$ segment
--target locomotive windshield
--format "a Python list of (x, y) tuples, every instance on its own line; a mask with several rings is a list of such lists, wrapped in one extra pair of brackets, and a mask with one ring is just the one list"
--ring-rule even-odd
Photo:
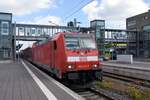
[(76, 37), (74, 37), (68, 36), (70, 37), (65, 37), (65, 42), (67, 50), (68, 49), (96, 49), (96, 45), (94, 40), (92, 39), (94, 38), (86, 37), (78, 37), (80, 36)]

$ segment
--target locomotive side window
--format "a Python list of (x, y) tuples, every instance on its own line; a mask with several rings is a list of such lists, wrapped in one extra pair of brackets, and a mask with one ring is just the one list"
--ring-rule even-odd
[(57, 44), (55, 40), (54, 42), (54, 50), (58, 49), (57, 48)]

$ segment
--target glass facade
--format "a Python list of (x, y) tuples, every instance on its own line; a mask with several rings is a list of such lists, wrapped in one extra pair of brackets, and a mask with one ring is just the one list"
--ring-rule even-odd
[(144, 25), (143, 30), (146, 31), (150, 31), (150, 24), (148, 25)]
[(13, 56), (11, 56), (12, 52), (12, 40), (11, 29), (12, 15), (11, 13), (0, 13), (0, 60), (9, 59)]
[(97, 46), (99, 50), (99, 52), (103, 53), (104, 49), (104, 41), (105, 35), (105, 31), (101, 29), (105, 29), (105, 20), (94, 20), (90, 22), (90, 26), (93, 30), (94, 29), (93, 35), (94, 33), (95, 37), (95, 38), (97, 42)]

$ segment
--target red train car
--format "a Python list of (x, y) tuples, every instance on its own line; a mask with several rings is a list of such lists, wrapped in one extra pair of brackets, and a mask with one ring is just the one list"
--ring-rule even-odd
[(32, 49), (29, 47), (27, 48), (26, 49), (21, 51), (21, 55), (20, 56), (25, 59), (28, 59), (26, 58), (31, 59), (32, 57)]
[(71, 33), (57, 33), (53, 38), (46, 41), (42, 43), (37, 43), (33, 45), (32, 50), (32, 61), (37, 64), (42, 66), (44, 69), (48, 70), (56, 76), (61, 79), (63, 78), (66, 79), (77, 80), (79, 79), (83, 81), (89, 80), (93, 80), (97, 79), (101, 80), (102, 78), (102, 69), (100, 65), (100, 63), (98, 59), (98, 51), (96, 45), (95, 39), (94, 39), (93, 35), (89, 34)]

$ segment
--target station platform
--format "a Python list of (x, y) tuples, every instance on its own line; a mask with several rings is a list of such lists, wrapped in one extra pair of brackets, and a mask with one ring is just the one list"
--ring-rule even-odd
[(52, 78), (41, 71), (29, 63), (25, 61), (21, 60), (20, 62), (16, 62), (10, 61), (3, 63), (2, 61), (0, 64), (0, 100), (84, 100), (84, 98), (83, 98), (71, 90), (60, 83), (56, 81)]
[(107, 66), (111, 66), (122, 67), (126, 68), (135, 69), (143, 70), (150, 71), (150, 62), (134, 61), (133, 60), (133, 64), (124, 63), (118, 62), (114, 60), (110, 60), (112, 61), (107, 61), (101, 62), (102, 65)]
[(150, 76), (149, 78), (150, 72), (150, 62), (149, 62), (133, 61), (133, 64), (122, 63), (115, 61), (108, 61), (104, 62), (101, 62), (103, 71), (105, 72), (112, 73), (116, 74), (130, 77), (138, 79), (141, 79), (146, 81), (150, 81)]

